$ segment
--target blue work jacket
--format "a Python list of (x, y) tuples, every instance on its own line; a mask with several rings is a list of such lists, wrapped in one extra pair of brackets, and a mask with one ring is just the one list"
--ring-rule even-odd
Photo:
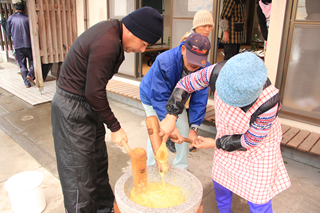
[(15, 49), (27, 48), (31, 48), (30, 32), (29, 27), (29, 20), (27, 15), (23, 13), (19, 12), (16, 12), (16, 13), (10, 16), (7, 21), (7, 33), (12, 37), (13, 43)]
[[(140, 84), (140, 98), (143, 104), (148, 105), (153, 107), (159, 117), (160, 121), (164, 119), (167, 113), (166, 104), (170, 97), (173, 90), (180, 79), (183, 67), (183, 57), (181, 51), (181, 46), (186, 42), (182, 41), (179, 46), (170, 50), (164, 52), (157, 56), (156, 60), (152, 65), (150, 69), (147, 73), (143, 78)], [(191, 96), (189, 106), (189, 123), (199, 125), (203, 122), (206, 111), (206, 107), (208, 98), (208, 87), (202, 90), (194, 92)], [(207, 66), (211, 65), (207, 61)]]

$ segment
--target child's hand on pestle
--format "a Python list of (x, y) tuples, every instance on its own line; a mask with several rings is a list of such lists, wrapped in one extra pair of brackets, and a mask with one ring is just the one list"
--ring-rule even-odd
[(198, 140), (197, 132), (193, 131), (195, 130), (190, 130), (189, 133), (188, 138), (192, 140), (192, 143), (195, 143), (196, 140)]
[[(175, 128), (177, 117), (173, 115), (167, 114), (165, 118), (160, 122), (160, 130), (159, 134), (162, 138), (163, 136), (163, 141), (167, 141), (167, 140), (171, 134), (172, 134), (176, 127)], [(178, 133), (177, 137), (181, 140), (184, 138)]]
[(119, 130), (115, 132), (111, 132), (111, 140), (115, 143), (117, 143), (120, 147), (124, 146), (122, 144), (123, 142), (128, 143), (128, 139), (126, 134), (124, 130), (121, 127)]
[(215, 147), (216, 147), (216, 140), (212, 138), (208, 138), (200, 136), (198, 136), (198, 139), (193, 142), (195, 143), (193, 143), (188, 147), (194, 147), (198, 148), (209, 149)]

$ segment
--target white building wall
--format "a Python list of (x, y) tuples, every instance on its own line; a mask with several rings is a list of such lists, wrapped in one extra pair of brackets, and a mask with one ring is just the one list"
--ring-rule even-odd
[[(270, 25), (268, 35), (267, 51), (265, 61), (265, 63), (268, 69), (268, 74), (270, 79), (273, 84), (275, 85), (278, 68), (280, 52), (282, 36), (283, 35), (284, 23), (286, 7), (287, 1), (281, 0), (283, 1), (273, 1), (272, 3), (272, 7), (270, 21)], [(274, 36), (269, 36), (272, 35)]]
[[(108, 15), (107, 10), (107, 1), (103, 0), (87, 0), (87, 13), (88, 21), (87, 19), (88, 27), (89, 28), (100, 21), (107, 20)], [(78, 35), (79, 35), (84, 32), (85, 29), (84, 24), (85, 24), (84, 17), (84, 0), (76, 0), (77, 10), (77, 19)]]
[(83, 31), (84, 33), (84, 5), (83, 0), (76, 0), (77, 17), (77, 21), (78, 37)]
[(99, 22), (105, 20), (107, 20), (107, 1), (105, 0), (88, 0), (88, 7), (89, 27), (94, 25)]

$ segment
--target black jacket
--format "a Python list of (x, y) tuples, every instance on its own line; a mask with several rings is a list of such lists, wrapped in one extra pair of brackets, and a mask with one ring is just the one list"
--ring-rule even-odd
[(113, 132), (120, 129), (120, 125), (110, 108), (109, 105), (106, 94), (106, 85), (115, 73), (117, 73), (120, 66), (124, 59), (124, 52), (122, 46), (122, 23), (117, 20), (101, 21), (84, 32), (74, 41), (67, 54), (63, 64), (57, 85), (62, 89), (77, 95), (84, 96), (92, 107), (92, 109), (96, 111), (101, 119), (108, 127)]

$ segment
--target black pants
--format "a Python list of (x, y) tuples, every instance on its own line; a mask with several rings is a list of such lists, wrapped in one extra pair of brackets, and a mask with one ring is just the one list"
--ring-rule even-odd
[(104, 125), (100, 120), (98, 116), (91, 108), (89, 104), (84, 97), (72, 94), (57, 87), (57, 89), (52, 101), (52, 108), (51, 112), (52, 126), (57, 163), (58, 171), (63, 193), (66, 212), (71, 213), (84, 213), (107, 212), (107, 210), (103, 211), (102, 209), (107, 209), (113, 207), (114, 197), (113, 192), (109, 183), (108, 171), (108, 156), (105, 141), (105, 130)]
[(235, 55), (239, 53), (240, 48), (240, 44), (225, 44), (224, 42), (223, 46), (224, 44), (224, 51), (225, 55), (224, 60), (228, 60), (229, 59)]

